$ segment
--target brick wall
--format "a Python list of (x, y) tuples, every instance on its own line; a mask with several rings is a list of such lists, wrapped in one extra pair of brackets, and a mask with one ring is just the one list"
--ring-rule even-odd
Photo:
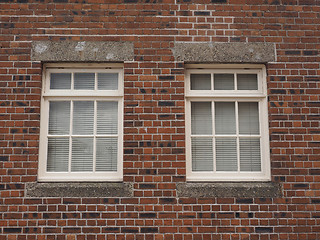
[[(171, 240), (202, 239), (320, 239), (320, 132), (319, 128), (320, 112), (320, 65), (320, 0), (275, 0), (271, 1), (253, 0), (108, 0), (104, 1), (92, 0), (77, 1), (71, 0), (38, 1), (26, 0), (1, 0), (0, 5), (0, 99), (0, 239), (22, 240), (143, 239)], [(133, 183), (133, 197), (26, 197), (25, 192), (26, 184), (37, 182), (42, 61), (31, 61), (31, 46), (34, 41), (89, 41), (134, 42), (134, 60), (124, 62), (124, 178), (124, 182)], [(276, 50), (276, 61), (267, 63), (270, 143), (272, 182), (281, 184), (282, 196), (273, 198), (259, 197), (233, 198), (211, 197), (207, 198), (179, 197), (176, 190), (177, 183), (186, 182), (184, 86), (184, 62), (177, 61), (172, 50), (177, 42), (253, 42), (274, 43)]]

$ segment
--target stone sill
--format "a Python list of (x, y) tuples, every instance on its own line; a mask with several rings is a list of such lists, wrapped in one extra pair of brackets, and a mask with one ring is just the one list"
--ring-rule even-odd
[(232, 198), (267, 198), (282, 197), (282, 192), (281, 185), (277, 183), (269, 182), (228, 182), (218, 183), (196, 182), (189, 182), (185, 183), (177, 183), (177, 196), (180, 197), (203, 198), (210, 198), (214, 197), (225, 198), (231, 197)]
[(105, 183), (82, 183), (75, 183), (69, 182), (71, 183), (26, 183), (26, 197), (34, 197), (32, 198), (41, 197), (133, 197), (133, 183), (113, 183), (109, 182)]

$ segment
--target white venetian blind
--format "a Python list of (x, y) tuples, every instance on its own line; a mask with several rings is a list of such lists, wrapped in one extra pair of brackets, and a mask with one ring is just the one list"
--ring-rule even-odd
[(71, 167), (71, 171), (74, 172), (81, 172), (92, 171), (93, 169), (93, 138), (89, 137), (73, 137), (72, 140), (72, 150)]
[(237, 171), (237, 147), (236, 138), (216, 138), (216, 170), (219, 171)]
[(214, 90), (234, 90), (234, 74), (214, 74)]
[(96, 143), (96, 171), (116, 171), (117, 169), (117, 155), (118, 149), (117, 145), (118, 145), (116, 136), (111, 138), (97, 138)]
[(201, 135), (205, 135), (212, 134), (212, 119), (211, 106), (211, 102), (192, 102), (191, 105), (191, 133), (194, 134)]
[(240, 90), (258, 90), (258, 87), (257, 74), (237, 74), (237, 89)]
[(235, 108), (235, 103), (233, 102), (215, 102), (215, 130), (216, 134), (223, 134), (221, 135), (228, 134), (234, 134), (236, 133), (236, 129)]
[(74, 73), (74, 89), (79, 90), (94, 90), (95, 86), (95, 73)]
[(94, 122), (94, 101), (74, 101), (73, 104), (73, 129), (72, 133), (75, 135), (82, 135), (93, 134)]
[(191, 74), (190, 78), (191, 84), (191, 90), (211, 90), (211, 74)]
[(192, 170), (195, 171), (212, 171), (213, 169), (213, 155), (212, 138), (193, 137), (191, 140), (192, 161)]
[(50, 76), (50, 89), (56, 90), (61, 89), (71, 89), (71, 73), (51, 73)]
[(256, 102), (239, 102), (238, 104), (239, 118), (239, 133), (241, 134), (258, 135), (259, 133), (259, 116), (258, 103)]
[(261, 163), (260, 144), (260, 139), (258, 138), (240, 138), (240, 171), (261, 171)]
[(69, 138), (64, 138), (60, 137), (58, 138), (49, 138), (48, 141), (48, 147), (47, 152), (48, 150), (47, 156), (48, 154), (47, 163), (47, 171), (50, 172), (68, 172), (69, 151)]
[(118, 130), (118, 103), (116, 102), (98, 101), (97, 104), (97, 134), (117, 134)]
[(98, 90), (117, 90), (118, 88), (118, 73), (98, 73)]
[(48, 130), (50, 135), (65, 135), (69, 134), (70, 122), (70, 101), (50, 101), (49, 106), (49, 128)]

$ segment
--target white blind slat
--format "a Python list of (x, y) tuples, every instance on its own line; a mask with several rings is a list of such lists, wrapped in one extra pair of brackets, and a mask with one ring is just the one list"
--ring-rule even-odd
[(203, 135), (212, 134), (212, 119), (211, 102), (192, 102), (191, 105), (191, 130), (192, 134), (196, 134)]

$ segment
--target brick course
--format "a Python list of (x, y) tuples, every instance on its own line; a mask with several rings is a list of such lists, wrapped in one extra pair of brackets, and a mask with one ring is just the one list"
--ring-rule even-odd
[[(236, 239), (320, 239), (320, 69), (320, 0), (314, 0), (107, 0), (103, 1), (93, 0), (76, 1), (72, 0), (0, 0), (0, 210), (0, 239), (11, 240), (48, 240), (153, 239), (157, 240)], [(133, 183), (133, 197), (62, 198), (52, 197), (25, 197), (26, 184), (37, 181), (42, 63), (31, 59), (31, 47), (33, 41), (91, 41), (132, 42), (134, 46), (134, 61), (124, 61), (124, 182)], [(276, 44), (276, 61), (267, 63), (268, 101), (272, 181), (282, 186), (282, 197), (268, 198), (198, 198), (178, 197), (175, 183), (186, 181), (184, 85), (185, 63), (175, 60), (173, 50), (176, 42), (259, 42)]]

